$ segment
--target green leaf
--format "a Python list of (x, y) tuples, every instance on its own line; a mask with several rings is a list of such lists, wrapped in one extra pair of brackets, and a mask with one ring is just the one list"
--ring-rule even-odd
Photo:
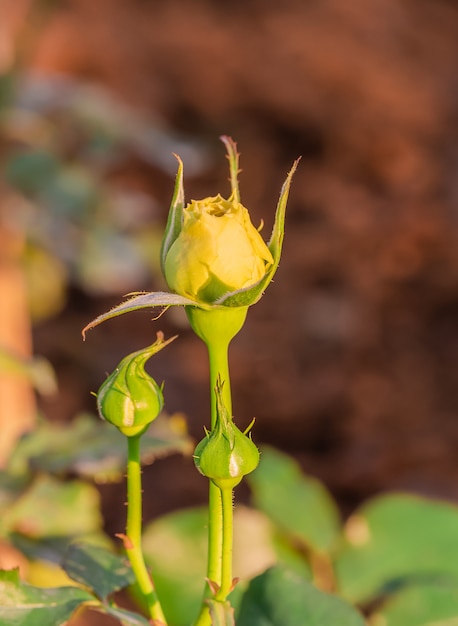
[(135, 577), (127, 560), (99, 546), (78, 542), (70, 545), (68, 549), (62, 565), (67, 574), (73, 580), (93, 590), (99, 599), (105, 600), (109, 595), (134, 583)]
[(85, 339), (86, 332), (103, 322), (126, 313), (145, 308), (162, 307), (192, 305), (202, 305), (180, 295), (166, 292), (146, 292), (144, 293), (137, 293), (125, 301), (114, 307), (109, 311), (100, 315), (89, 323), (85, 327), (82, 331), (83, 339)]
[[(14, 547), (24, 554), (29, 561), (45, 563), (46, 565), (53, 564), (60, 567), (70, 544), (75, 543), (75, 536), (46, 536), (37, 538), (33, 538), (17, 533), (11, 533), (8, 538)], [(109, 550), (113, 550), (113, 543), (111, 539), (100, 530), (90, 534), (85, 534), (78, 539), (84, 538), (84, 542), (103, 547)], [(32, 580), (28, 578), (28, 582), (33, 582), (37, 579)]]
[[(200, 508), (181, 511), (167, 515), (149, 524), (145, 529), (143, 539), (143, 546), (145, 558), (153, 573), (156, 590), (168, 621), (175, 626), (189, 626), (190, 617), (198, 613), (203, 594), (207, 552), (207, 511)], [(177, 602), (177, 590), (179, 590), (179, 602)]]
[(23, 494), (20, 498), (5, 511), (2, 520), (3, 526), (10, 532), (15, 532), (33, 538), (51, 536), (79, 536), (96, 531), (101, 528), (102, 520), (99, 508), (99, 494), (95, 487), (81, 481), (75, 480), (63, 483), (51, 477), (42, 474)]
[[(207, 532), (208, 516), (206, 508), (194, 508), (168, 514), (153, 522), (145, 528), (143, 543), (145, 557), (153, 572), (155, 583), (165, 614), (174, 626), (189, 626), (189, 616), (198, 613), (204, 588), (205, 566), (207, 555)], [(277, 536), (276, 530), (271, 522), (262, 512), (238, 505), (234, 512), (233, 574), (240, 579), (230, 597), (232, 606), (237, 607), (249, 579), (261, 573), (268, 567), (278, 562), (293, 565), (293, 569), (306, 577), (310, 576), (307, 565), (290, 546), (286, 546)], [(180, 603), (176, 602), (176, 589), (180, 589)]]
[(348, 521), (345, 528), (345, 541), (336, 559), (335, 566), (340, 591), (348, 599), (355, 602), (366, 602), (383, 593), (391, 586), (412, 582), (433, 581), (438, 577), (450, 578), (458, 584), (458, 507), (447, 503), (404, 494), (390, 494), (375, 498), (361, 507)]
[(290, 456), (268, 447), (262, 447), (261, 452), (261, 460), (258, 468), (247, 479), (252, 489), (254, 504), (268, 516), (283, 532), (317, 552), (328, 552), (333, 549), (340, 531), (340, 520), (337, 506), (324, 486), (317, 480), (302, 473), (298, 464)]
[[(106, 482), (119, 479), (125, 470), (127, 459), (127, 449), (125, 437), (109, 424), (91, 415), (81, 414), (69, 424), (58, 425), (44, 421), (33, 431), (21, 439), (11, 460), (11, 468), (18, 472), (25, 472), (29, 469), (56, 474), (74, 473), (83, 477), (92, 478), (99, 482)], [(186, 431), (185, 421), (179, 416), (160, 415), (153, 423), (149, 430), (143, 435), (141, 445), (141, 457), (144, 464), (151, 463), (157, 458), (176, 452), (187, 454), (192, 452), (193, 445)], [(0, 505), (1, 503), (1, 483), (0, 485)]]
[(9, 626), (59, 626), (66, 623), (76, 608), (82, 603), (94, 599), (91, 595), (85, 591), (76, 587), (44, 588), (33, 587), (20, 581), (18, 570), (0, 571), (0, 623)]
[(456, 586), (444, 585), (418, 585), (408, 587), (395, 594), (372, 615), (370, 623), (374, 626), (458, 626), (458, 590)]
[(181, 158), (175, 155), (179, 164), (175, 182), (175, 185), (166, 226), (162, 242), (160, 255), (162, 272), (165, 276), (165, 261), (170, 248), (179, 235), (182, 227), (182, 216), (184, 205), (183, 169), (183, 164)]
[(276, 566), (271, 568), (261, 575), (252, 580), (242, 600), (239, 613), (237, 617), (237, 626), (364, 626), (364, 622), (360, 614), (338, 597), (321, 592), (305, 579), (282, 567)]

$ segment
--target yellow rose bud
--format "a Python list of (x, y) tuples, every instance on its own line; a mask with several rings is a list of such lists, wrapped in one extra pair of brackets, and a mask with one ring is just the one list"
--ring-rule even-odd
[(198, 201), (191, 201), (183, 210), (181, 231), (169, 250), (165, 259), (165, 277), (170, 288), (177, 293), (194, 300), (210, 304), (225, 294), (249, 287), (263, 278), (273, 262), (273, 256), (259, 233), (252, 224), (247, 209), (239, 202), (235, 200), (233, 195), (227, 200), (219, 195)]

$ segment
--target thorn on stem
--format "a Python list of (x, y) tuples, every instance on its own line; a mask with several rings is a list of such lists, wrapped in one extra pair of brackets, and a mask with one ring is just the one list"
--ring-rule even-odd
[(115, 536), (120, 539), (122, 540), (124, 547), (126, 550), (130, 550), (134, 549), (134, 545), (131, 540), (128, 536), (122, 533), (116, 533)]

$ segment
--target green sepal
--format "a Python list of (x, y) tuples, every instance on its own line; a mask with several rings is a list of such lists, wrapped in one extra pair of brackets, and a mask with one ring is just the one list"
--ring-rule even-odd
[(268, 247), (273, 257), (274, 262), (262, 279), (250, 287), (225, 294), (213, 304), (228, 307), (232, 307), (249, 306), (256, 303), (262, 296), (267, 287), (272, 280), (280, 261), (284, 236), (284, 229), (286, 209), (292, 178), (297, 168), (300, 159), (297, 159), (293, 164), (282, 187), (279, 200), (277, 206), (275, 220), (270, 240), (269, 239)]
[(179, 235), (182, 227), (182, 217), (184, 205), (183, 167), (183, 163), (179, 156), (175, 155), (178, 161), (178, 169), (176, 177), (173, 195), (161, 247), (160, 257), (162, 273), (165, 275), (165, 261), (170, 248), (173, 244)]
[(197, 303), (187, 298), (177, 294), (166, 292), (137, 292), (128, 295), (133, 296), (108, 311), (100, 315), (90, 322), (82, 331), (83, 339), (85, 339), (86, 332), (105, 321), (129, 312), (146, 308), (158, 307), (181, 306), (189, 305), (198, 306), (205, 308), (201, 303)]
[(236, 202), (240, 202), (240, 195), (238, 183), (238, 175), (240, 171), (239, 166), (239, 154), (237, 151), (237, 145), (235, 141), (231, 138), (227, 136), (221, 136), (220, 139), (225, 144), (227, 152), (227, 157), (229, 161), (231, 189), (233, 198)]

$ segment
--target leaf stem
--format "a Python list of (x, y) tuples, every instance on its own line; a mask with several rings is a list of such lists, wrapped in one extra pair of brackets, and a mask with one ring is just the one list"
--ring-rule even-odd
[(126, 534), (123, 538), (125, 549), (137, 581), (138, 587), (144, 598), (150, 616), (158, 625), (166, 626), (166, 621), (150, 575), (145, 564), (141, 545), (142, 525), (142, 496), (140, 450), (140, 435), (128, 438), (127, 489), (127, 515)]

